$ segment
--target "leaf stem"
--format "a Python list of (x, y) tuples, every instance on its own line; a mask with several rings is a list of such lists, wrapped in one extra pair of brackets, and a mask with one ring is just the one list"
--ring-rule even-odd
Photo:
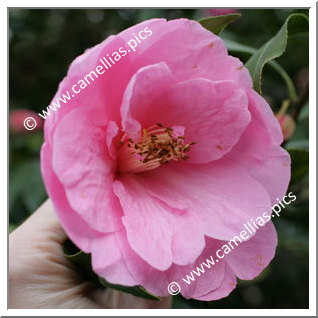
[(308, 101), (309, 91), (309, 81), (307, 81), (306, 85), (300, 96), (299, 100), (296, 102), (292, 116), (295, 121), (296, 122), (301, 111), (301, 110), (306, 103), (307, 99)]

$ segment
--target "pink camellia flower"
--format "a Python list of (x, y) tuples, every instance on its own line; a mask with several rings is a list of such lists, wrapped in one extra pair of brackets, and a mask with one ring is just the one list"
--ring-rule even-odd
[(296, 124), (295, 121), (292, 116), (286, 113), (287, 110), (291, 101), (287, 100), (283, 102), (281, 107), (279, 111), (274, 115), (277, 119), (281, 128), (284, 140), (285, 141), (289, 140), (292, 136), (294, 133), (296, 128)]
[(159, 297), (169, 295), (167, 287), (171, 281), (179, 282), (183, 297), (203, 300), (215, 300), (226, 296), (235, 288), (236, 278), (253, 279), (267, 266), (274, 256), (277, 242), (276, 233), (270, 220), (252, 238), (243, 243), (189, 285), (181, 280), (224, 244), (240, 233), (244, 224), (251, 219), (255, 219), (284, 196), (290, 177), (290, 157), (280, 146), (283, 139), (279, 124), (266, 101), (252, 89), (251, 76), (238, 59), (228, 55), (226, 47), (220, 38), (202, 27), (198, 22), (182, 19), (174, 20), (154, 19), (146, 21), (107, 39), (74, 60), (59, 87), (56, 98), (101, 64), (100, 59), (121, 47), (126, 48), (129, 41), (142, 30), (151, 30), (152, 34), (138, 45), (135, 51), (123, 57), (76, 97), (45, 121), (45, 140), (41, 153), (42, 172), (47, 190), (62, 224), (71, 240), (83, 251), (91, 254), (93, 270), (111, 283), (129, 286), (140, 285)]
[(296, 125), (294, 120), (292, 116), (288, 114), (276, 114), (276, 118), (277, 118), (281, 127), (284, 139), (286, 141), (290, 139), (294, 133), (296, 128)]
[(10, 131), (14, 134), (19, 134), (23, 133), (25, 134), (28, 130), (27, 131), (24, 125), (24, 123), (25, 119), (29, 117), (37, 118), (36, 122), (36, 126), (33, 130), (33, 131), (40, 130), (43, 128), (43, 120), (38, 118), (39, 116), (34, 111), (26, 109), (17, 109), (12, 111), (11, 110), (9, 117), (9, 125)]

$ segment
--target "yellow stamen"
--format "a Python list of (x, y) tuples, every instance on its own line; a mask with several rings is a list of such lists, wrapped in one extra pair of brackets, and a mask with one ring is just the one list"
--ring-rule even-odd
[(177, 161), (189, 159), (189, 155), (190, 147), (196, 143), (192, 142), (187, 144), (184, 143), (184, 136), (178, 135), (174, 132), (173, 128), (163, 126), (162, 124), (158, 123), (157, 125), (142, 129), (142, 137), (136, 142), (134, 141), (125, 134), (122, 139), (123, 144), (119, 150), (118, 170), (121, 172), (140, 172), (154, 169), (163, 164), (167, 164), (171, 160)]

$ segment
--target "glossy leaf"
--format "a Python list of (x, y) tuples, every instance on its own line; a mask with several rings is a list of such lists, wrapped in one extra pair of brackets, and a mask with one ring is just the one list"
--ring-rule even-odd
[[(280, 64), (273, 60), (268, 63), (274, 69), (274, 71), (275, 69), (285, 82), (290, 98), (292, 102), (295, 102), (297, 98), (296, 91), (293, 83), (290, 77), (286, 71), (284, 70)], [(242, 53), (246, 54), (251, 55), (255, 54), (258, 51), (255, 48), (242, 44), (229, 40), (225, 40), (226, 45), (229, 51), (231, 52)]]
[(242, 16), (240, 15), (242, 14), (235, 13), (234, 14), (222, 15), (218, 16), (214, 16), (202, 19), (198, 21), (203, 27), (217, 35), (219, 35), (227, 25), (233, 22)]
[(289, 35), (308, 31), (308, 23), (309, 25), (308, 17), (304, 14), (299, 13), (295, 13), (290, 15), (276, 35), (267, 42), (259, 49), (257, 50), (247, 62), (245, 66), (248, 68), (252, 77), (254, 89), (261, 93), (261, 86), (262, 72), (265, 65), (270, 61), (281, 56), (285, 52)]
[(291, 174), (292, 176), (291, 183), (293, 183), (301, 179), (307, 175), (309, 171), (309, 151), (304, 149), (287, 149), (291, 157)]
[(129, 287), (121, 285), (108, 283), (108, 282), (103, 279), (104, 278), (99, 277), (99, 282), (105, 287), (111, 288), (122, 291), (128, 293), (132, 294), (135, 296), (153, 300), (161, 300), (160, 297), (158, 297), (150, 293), (145, 289), (141, 286)]

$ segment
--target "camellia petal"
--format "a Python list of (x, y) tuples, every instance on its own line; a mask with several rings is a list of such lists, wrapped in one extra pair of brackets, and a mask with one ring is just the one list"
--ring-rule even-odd
[(263, 227), (259, 228), (253, 238), (245, 242), (237, 247), (228, 255), (226, 260), (229, 265), (235, 273), (237, 277), (241, 279), (245, 279), (249, 280), (254, 278), (259, 275), (262, 270), (267, 267), (269, 263), (273, 258), (275, 254), (275, 250), (277, 245), (277, 235), (274, 227), (271, 221), (267, 223)]
[[(142, 181), (137, 177), (126, 175), (114, 183), (114, 189), (123, 207), (124, 212), (123, 223), (126, 227), (128, 240), (131, 246), (135, 251), (141, 257), (154, 267), (160, 270), (167, 270), (173, 263), (181, 265), (190, 264), (200, 255), (204, 247), (204, 242), (203, 227), (199, 218), (193, 213), (182, 210), (182, 207), (175, 204), (169, 205), (157, 198), (148, 194), (147, 187), (143, 186)], [(195, 229), (191, 224), (196, 224)]]
[(228, 157), (238, 162), (249, 173), (263, 185), (271, 196), (272, 205), (277, 203), (277, 199), (281, 199), (287, 191), (287, 187), (290, 180), (290, 157), (286, 150), (280, 147), (283, 137), (279, 124), (269, 106), (263, 98), (253, 91), (248, 91), (249, 103), (249, 110), (252, 114), (252, 118), (251, 122), (238, 143), (228, 155)]
[(234, 273), (227, 264), (225, 267), (225, 273), (221, 285), (217, 288), (204, 295), (199, 296), (197, 299), (203, 301), (208, 301), (217, 300), (221, 298), (227, 297), (235, 288), (237, 283), (235, 274)]
[(52, 151), (49, 144), (44, 143), (41, 152), (41, 169), (43, 177), (46, 183), (46, 186), (56, 212), (59, 218), (61, 223), (72, 241), (76, 242), (79, 248), (85, 252), (91, 252), (91, 246), (94, 239), (102, 237), (102, 233), (90, 227), (77, 212), (72, 209), (69, 204), (63, 186), (56, 176), (51, 165), (52, 163)]
[[(138, 283), (129, 272), (126, 264), (122, 256), (117, 239), (116, 235), (113, 233), (107, 234), (102, 237), (97, 239), (92, 242), (92, 267), (97, 274), (102, 277), (107, 277), (108, 283), (121, 284), (127, 286), (133, 286), (138, 285)], [(102, 250), (105, 253), (101, 253)]]
[[(250, 114), (247, 108), (247, 98), (245, 92), (237, 88), (233, 81), (223, 81), (215, 82), (202, 78), (193, 79), (173, 85), (171, 72), (164, 63), (140, 71), (133, 80), (133, 84), (136, 88), (132, 93), (129, 89), (130, 101), (126, 99), (126, 92), (124, 96), (124, 102), (122, 106), (124, 123), (123, 124), (124, 130), (134, 137), (141, 129), (140, 123), (147, 127), (159, 122), (166, 127), (176, 125), (185, 126), (185, 141), (196, 143), (191, 151), (189, 162), (204, 163), (219, 159), (227, 153), (237, 142), (250, 121)], [(153, 85), (157, 86), (156, 92), (150, 89)]]
[[(122, 209), (112, 189), (112, 185), (114, 177), (114, 165), (107, 151), (105, 134), (107, 121), (102, 121), (97, 112), (93, 113), (83, 109), (77, 109), (65, 116), (60, 122), (55, 132), (53, 142), (53, 166), (57, 176), (63, 184), (71, 207), (76, 211), (94, 228), (100, 231), (107, 232), (111, 232), (119, 229), (123, 226), (120, 220), (122, 213)], [(74, 130), (74, 126), (82, 127), (79, 129)]]
[(151, 195), (160, 199), (168, 204), (173, 204), (173, 202), (182, 202), (186, 205), (186, 209), (195, 212), (203, 222), (205, 235), (221, 240), (230, 240), (241, 231), (244, 224), (252, 218), (254, 220), (264, 211), (271, 211), (271, 204), (269, 195), (262, 185), (251, 176), (233, 160), (224, 159), (203, 165), (170, 165), (144, 173), (142, 177), (147, 186)]

